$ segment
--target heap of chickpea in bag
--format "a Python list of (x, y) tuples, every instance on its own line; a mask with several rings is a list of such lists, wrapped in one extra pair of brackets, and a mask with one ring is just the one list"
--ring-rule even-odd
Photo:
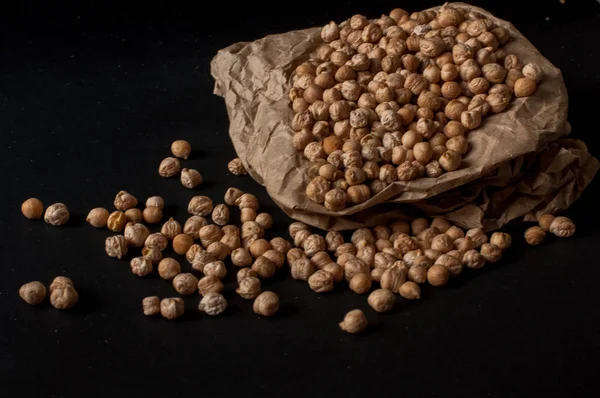
[(372, 22), (362, 15), (356, 15), (338, 25), (333, 21), (322, 28), (321, 37), (324, 42), (313, 57), (296, 68), (290, 93), (294, 115), (292, 123), (294, 147), (310, 161), (309, 175), (312, 179), (307, 186), (306, 193), (311, 200), (334, 212), (364, 202), (396, 181), (408, 181), (422, 177), (435, 178), (460, 168), (463, 156), (469, 151), (468, 134), (482, 124), (486, 115), (503, 112), (514, 97), (532, 96), (543, 77), (542, 69), (536, 64), (523, 65), (516, 55), (507, 53), (502, 47), (511, 40), (509, 31), (481, 15), (463, 8), (444, 6), (438, 11), (427, 11), (410, 14), (400, 8)]

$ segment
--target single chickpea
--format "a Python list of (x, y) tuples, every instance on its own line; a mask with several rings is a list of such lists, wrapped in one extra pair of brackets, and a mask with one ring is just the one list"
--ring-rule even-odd
[(160, 309), (161, 315), (165, 318), (169, 320), (173, 320), (180, 317), (184, 314), (184, 303), (183, 299), (179, 297), (173, 298), (167, 298), (163, 299), (160, 303)]
[(145, 241), (150, 234), (150, 232), (146, 226), (140, 223), (136, 223), (128, 222), (125, 228), (124, 236), (128, 246), (135, 247), (143, 247)]
[(172, 258), (167, 257), (162, 259), (159, 263), (158, 268), (158, 272), (160, 277), (166, 280), (171, 280), (181, 272), (181, 267), (178, 261)]
[(514, 90), (515, 96), (519, 98), (522, 97), (527, 97), (533, 95), (537, 89), (537, 86), (535, 80), (526, 77), (516, 80), (514, 86)]
[(533, 226), (533, 227), (528, 228), (525, 232), (524, 236), (527, 243), (531, 245), (538, 245), (542, 243), (546, 236), (545, 232), (541, 227), (537, 226)]
[(70, 309), (78, 302), (79, 298), (79, 294), (71, 284), (66, 286), (57, 288), (52, 290), (50, 294), (50, 301), (51, 305), (57, 309), (62, 310)]
[(511, 247), (512, 243), (512, 238), (510, 234), (499, 232), (495, 232), (491, 235), (490, 239), (490, 243), (500, 248), (501, 250), (505, 250)]
[(344, 318), (342, 322), (340, 322), (339, 327), (344, 331), (348, 333), (355, 334), (361, 333), (365, 330), (368, 325), (368, 321), (364, 313), (360, 309), (356, 309), (347, 313)]
[(55, 226), (61, 226), (67, 223), (70, 217), (70, 214), (67, 208), (67, 206), (62, 203), (55, 203), (47, 208), (44, 214), (44, 221), (49, 224)]
[(370, 273), (361, 273), (354, 276), (349, 282), (349, 286), (351, 290), (357, 294), (366, 294), (371, 288), (371, 283), (372, 285)]
[(128, 250), (127, 243), (123, 235), (112, 236), (108, 237), (105, 241), (105, 252), (111, 257), (115, 257), (121, 259), (127, 254)]
[[(109, 213), (107, 209), (101, 208), (93, 208), (88, 214), (86, 218), (87, 222), (94, 227), (99, 228), (104, 228), (107, 224)], [(41, 211), (38, 217), (25, 217), (32, 219), (41, 218)], [(42, 209), (43, 211), (43, 204)]]
[(421, 298), (421, 289), (416, 283), (411, 281), (408, 281), (402, 284), (398, 290), (400, 296), (409, 300), (415, 300)]
[(29, 219), (41, 219), (44, 212), (44, 205), (39, 199), (35, 198), (30, 198), (25, 201), (21, 206), (21, 211), (24, 216)]
[(393, 307), (395, 302), (395, 298), (394, 294), (390, 290), (384, 289), (377, 289), (370, 294), (368, 298), (368, 303), (375, 311), (380, 313), (387, 312), (391, 311)]
[(174, 156), (178, 158), (184, 159), (188, 159), (189, 156), (191, 152), (191, 146), (189, 142), (185, 140), (175, 140), (171, 145), (171, 150)]
[(148, 296), (150, 297), (145, 297), (142, 301), (142, 307), (144, 315), (149, 316), (151, 316), (156, 315), (160, 313), (160, 301), (159, 297), (155, 296)]
[(566, 217), (559, 216), (561, 217), (555, 217), (549, 227), (549, 232), (561, 238), (571, 237), (575, 232), (576, 228), (572, 220)]
[(172, 177), (178, 174), (181, 169), (181, 165), (179, 159), (172, 157), (168, 157), (161, 161), (158, 172), (161, 177), (168, 178)]
[(197, 170), (193, 169), (183, 168), (181, 171), (180, 180), (183, 186), (190, 189), (193, 189), (202, 184), (203, 180), (202, 176)]
[(275, 273), (277, 268), (271, 260), (264, 256), (259, 256), (252, 265), (252, 269), (257, 272), (260, 277), (265, 279), (272, 277)]
[(115, 211), (109, 215), (107, 221), (107, 225), (108, 229), (114, 232), (120, 232), (124, 230), (126, 224), (127, 224), (128, 220), (124, 213), (120, 211)]
[(263, 316), (269, 317), (275, 315), (279, 308), (279, 297), (274, 293), (270, 291), (265, 291), (260, 294), (255, 300), (253, 304), (253, 311), (257, 314)]
[(439, 287), (447, 284), (449, 280), (450, 274), (450, 270), (445, 266), (440, 264), (436, 264), (427, 270), (427, 281), (433, 286)]
[(159, 249), (155, 248), (144, 247), (141, 252), (142, 256), (143, 257), (151, 261), (152, 265), (157, 264), (161, 261), (163, 257), (162, 253)]
[(153, 267), (152, 262), (150, 259), (143, 257), (134, 257), (130, 262), (130, 266), (133, 274), (140, 276), (146, 276), (153, 272)]
[(28, 304), (32, 305), (36, 305), (41, 304), (44, 300), (46, 296), (47, 292), (46, 288), (41, 282), (37, 281), (33, 281), (25, 284), (20, 287), (19, 292), (19, 296)]
[(178, 293), (184, 295), (188, 295), (193, 294), (197, 290), (198, 286), (198, 279), (193, 274), (189, 273), (180, 273), (173, 278), (173, 286)]

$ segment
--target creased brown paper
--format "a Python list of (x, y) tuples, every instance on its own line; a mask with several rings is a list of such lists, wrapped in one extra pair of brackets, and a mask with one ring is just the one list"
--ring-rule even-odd
[(506, 51), (517, 55), (523, 63), (537, 63), (546, 74), (533, 97), (515, 99), (505, 112), (486, 117), (481, 127), (468, 133), (470, 149), (460, 170), (447, 173), (438, 178), (423, 178), (407, 182), (396, 182), (366, 202), (337, 212), (328, 211), (321, 205), (311, 202), (305, 194), (307, 161), (291, 145), (293, 131), (290, 126), (293, 115), (288, 95), (293, 71), (297, 65), (309, 58), (309, 54), (321, 45), (320, 27), (269, 36), (251, 43), (238, 43), (219, 51), (210, 66), (215, 82), (215, 93), (224, 97), (230, 121), (230, 135), (237, 153), (251, 176), (266, 188), (273, 200), (291, 217), (323, 229), (351, 229), (418, 215), (443, 216), (465, 228), (482, 227), (487, 230), (497, 229), (511, 220), (521, 218), (532, 220), (536, 215), (564, 210), (576, 200), (598, 171), (598, 161), (589, 154), (583, 143), (563, 138), (571, 131), (567, 120), (568, 98), (561, 72), (539, 53), (531, 43), (508, 22), (496, 18), (485, 10), (462, 3), (452, 3), (453, 7), (466, 7), (483, 14), (512, 33), (513, 40), (504, 47)]

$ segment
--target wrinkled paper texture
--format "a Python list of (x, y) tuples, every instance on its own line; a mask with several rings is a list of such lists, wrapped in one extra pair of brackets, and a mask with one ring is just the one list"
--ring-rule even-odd
[(534, 220), (537, 215), (565, 210), (576, 200), (598, 171), (598, 161), (590, 155), (582, 142), (565, 138), (571, 130), (567, 120), (568, 96), (561, 72), (539, 53), (531, 43), (509, 22), (496, 18), (485, 10), (462, 3), (452, 3), (453, 7), (465, 7), (484, 14), (498, 25), (509, 30), (513, 39), (503, 48), (509, 53), (516, 54), (524, 64), (536, 63), (546, 74), (534, 96), (514, 99), (504, 113), (487, 115), (479, 128), (468, 133), (469, 150), (460, 169), (435, 178), (422, 178), (407, 182), (397, 181), (364, 203), (334, 213), (309, 200), (304, 191), (309, 179), (306, 173), (307, 160), (293, 148), (291, 122), (293, 114), (288, 94), (292, 84), (292, 75), (297, 65), (305, 61), (321, 44), (320, 27), (274, 35), (249, 43), (238, 43), (219, 51), (211, 63), (211, 72), (216, 81), (214, 93), (224, 97), (230, 121), (230, 135), (236, 151), (250, 175), (267, 189), (270, 196), (290, 217), (322, 229), (342, 230), (374, 225), (417, 216), (441, 216), (465, 228), (481, 227), (488, 231), (497, 229), (514, 219)]

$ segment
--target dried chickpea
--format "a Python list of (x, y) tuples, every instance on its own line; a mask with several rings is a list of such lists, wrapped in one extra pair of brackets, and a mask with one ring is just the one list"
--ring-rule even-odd
[(160, 277), (166, 280), (171, 280), (181, 272), (181, 267), (178, 261), (172, 258), (167, 257), (161, 260), (158, 265), (158, 272)]
[(203, 180), (202, 176), (197, 170), (193, 169), (183, 168), (181, 171), (180, 180), (183, 186), (190, 189), (193, 189), (202, 184)]
[(411, 281), (408, 281), (402, 284), (398, 290), (400, 296), (409, 300), (421, 299), (421, 289), (416, 283)]
[(142, 256), (147, 259), (151, 261), (153, 265), (159, 263), (162, 259), (163, 258), (162, 251), (156, 248), (154, 248), (144, 247), (141, 252)]
[(361, 333), (365, 330), (368, 325), (367, 319), (364, 313), (360, 309), (356, 309), (351, 311), (346, 314), (343, 320), (339, 325), (342, 330), (348, 333), (355, 334)]
[(274, 315), (279, 309), (279, 297), (274, 293), (270, 291), (265, 291), (260, 294), (255, 300), (253, 304), (253, 310), (256, 314), (269, 317)]
[(24, 216), (29, 219), (41, 219), (44, 212), (44, 205), (39, 199), (35, 198), (28, 198), (21, 206), (21, 211)]
[(140, 276), (147, 276), (153, 271), (153, 267), (152, 262), (150, 259), (143, 257), (134, 257), (130, 262), (130, 266), (133, 274)]
[(139, 223), (137, 222), (142, 222), (143, 218), (143, 216), (142, 211), (136, 208), (132, 208), (127, 210), (123, 213), (129, 222), (134, 222)]
[(198, 286), (198, 279), (193, 274), (189, 273), (178, 273), (173, 279), (173, 286), (178, 293), (184, 295), (188, 295), (193, 294), (197, 290)]
[(33, 305), (37, 305), (42, 303), (46, 297), (47, 291), (46, 287), (42, 283), (38, 281), (34, 281), (25, 284), (20, 287), (19, 292), (19, 296), (28, 304)]
[[(88, 214), (86, 218), (87, 222), (94, 227), (99, 228), (104, 228), (107, 224), (109, 213), (107, 209), (101, 208), (93, 208)], [(43, 204), (42, 208), (38, 217), (36, 212), (36, 214), (30, 213), (28, 212), (29, 216), (26, 215), (27, 218), (32, 219), (37, 219), (41, 218), (41, 213), (43, 209)]]
[(286, 240), (280, 237), (276, 237), (271, 240), (270, 243), (273, 249), (281, 253), (286, 254), (288, 253), (291, 248), (291, 244)]
[(228, 164), (228, 169), (231, 174), (239, 176), (240, 175), (247, 175), (247, 172), (241, 160), (242, 159), (236, 157), (236, 158), (232, 159)]
[(156, 315), (160, 313), (160, 301), (159, 297), (155, 296), (148, 296), (150, 297), (145, 297), (142, 301), (142, 307), (144, 315), (149, 316), (151, 316)]
[(272, 277), (275, 273), (277, 268), (271, 260), (264, 256), (259, 256), (252, 265), (252, 269), (257, 272), (258, 275), (262, 278), (268, 278)]
[(554, 218), (549, 227), (549, 232), (561, 238), (571, 237), (575, 232), (576, 228), (572, 220), (566, 217), (560, 216), (555, 218)]
[(490, 239), (490, 243), (498, 247), (502, 250), (505, 250), (511, 247), (512, 243), (512, 238), (509, 234), (500, 232), (495, 232), (491, 235)]
[(160, 303), (160, 309), (161, 315), (165, 318), (169, 320), (173, 320), (180, 317), (184, 314), (184, 303), (183, 299), (179, 297), (173, 298), (167, 298), (163, 299)]
[(172, 177), (176, 175), (180, 172), (181, 168), (180, 161), (176, 158), (172, 157), (168, 157), (161, 161), (159, 168), (159, 174), (161, 177), (168, 178)]
[(540, 216), (538, 220), (539, 225), (541, 229), (545, 232), (549, 232), (550, 230), (550, 226), (556, 217), (550, 214), (545, 214), (541, 216)]
[(538, 245), (542, 243), (546, 236), (546, 235), (545, 231), (540, 227), (538, 226), (534, 226), (527, 229), (524, 234), (526, 242), (531, 245)]
[(70, 214), (67, 208), (67, 206), (62, 203), (55, 203), (47, 208), (44, 214), (44, 221), (49, 224), (53, 226), (61, 226), (67, 223), (70, 217)]
[(207, 217), (213, 210), (213, 201), (209, 197), (205, 196), (194, 196), (190, 201), (188, 205), (188, 212), (193, 215), (198, 216)]
[(120, 211), (115, 211), (109, 215), (107, 221), (107, 225), (108, 229), (114, 232), (120, 232), (124, 230), (126, 223), (127, 225), (128, 220), (124, 213)]
[(72, 285), (68, 285), (63, 287), (59, 287), (50, 292), (50, 301), (51, 305), (57, 309), (62, 310), (70, 309), (78, 302), (79, 298), (79, 294)]
[(383, 313), (388, 312), (392, 310), (395, 302), (395, 298), (394, 293), (387, 289), (377, 289), (372, 292), (369, 296), (367, 301), (370, 306), (377, 312)]
[(433, 286), (439, 287), (444, 285), (448, 283), (450, 275), (450, 270), (445, 266), (440, 264), (436, 264), (427, 270), (427, 281)]

